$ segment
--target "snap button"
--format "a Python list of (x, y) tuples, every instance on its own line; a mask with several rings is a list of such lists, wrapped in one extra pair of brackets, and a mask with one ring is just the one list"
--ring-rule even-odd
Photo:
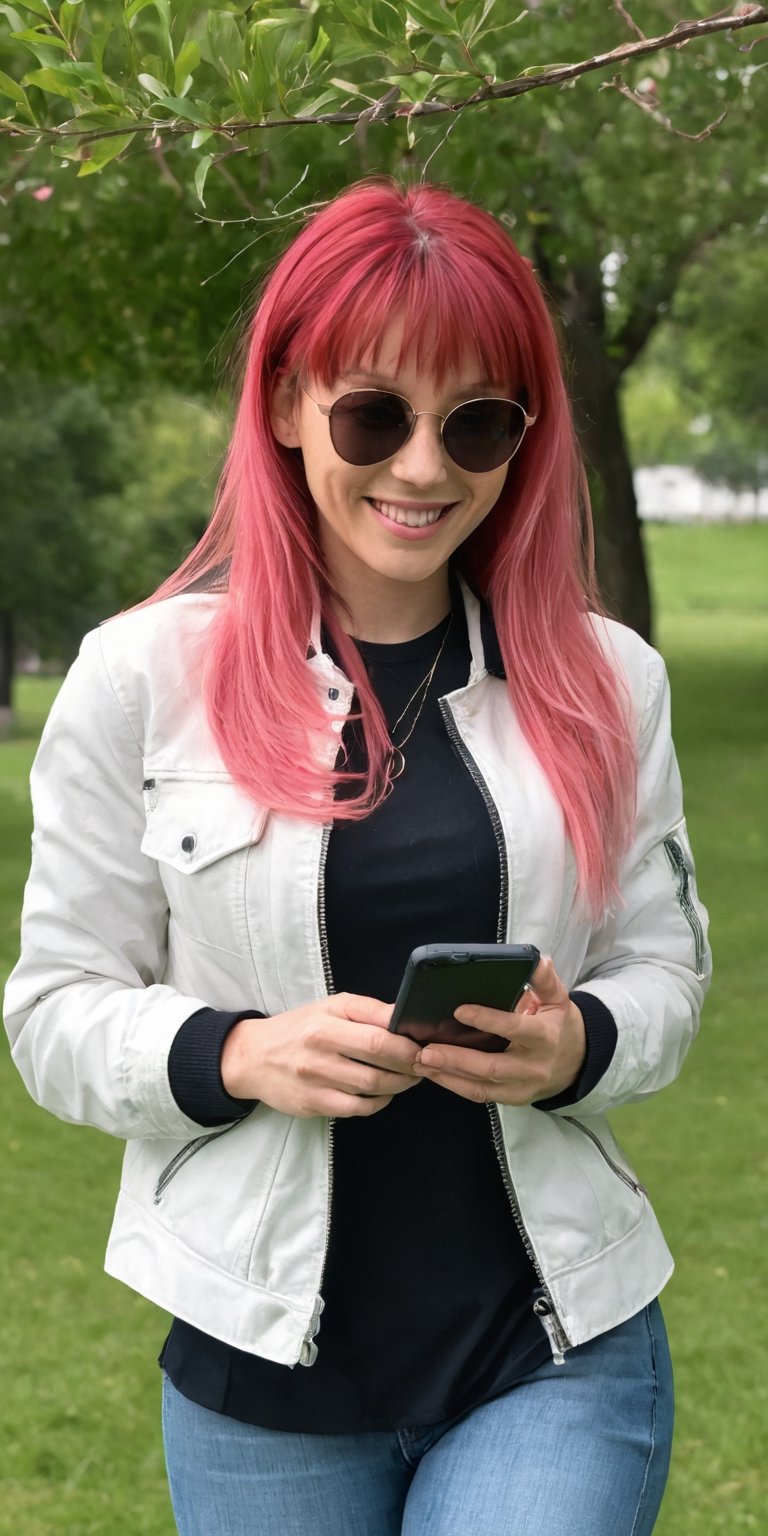
[(335, 687), (331, 687), (328, 691), (328, 696), (330, 700), (334, 701), (338, 699), (340, 693), (339, 689)]
[(196, 840), (195, 836), (191, 834), (187, 834), (182, 839), (181, 844), (181, 848), (183, 852), (190, 854), (194, 851), (196, 844)]

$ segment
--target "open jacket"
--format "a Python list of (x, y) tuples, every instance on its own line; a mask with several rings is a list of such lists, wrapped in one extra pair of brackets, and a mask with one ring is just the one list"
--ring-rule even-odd
[[(330, 983), (324, 918), (324, 864), (330, 828), (255, 805), (232, 781), (211, 737), (197, 679), (212, 620), (225, 596), (191, 592), (120, 617), (88, 635), (50, 713), (33, 770), (33, 859), (24, 902), (21, 957), (8, 983), (5, 1006), (14, 1059), (33, 1098), (65, 1120), (93, 1125), (127, 1141), (121, 1188), (106, 1258), (107, 1270), (170, 1312), (215, 1337), (276, 1362), (312, 1364), (322, 1305), (322, 1276), (332, 1211), (333, 1121), (292, 1117), (260, 1103), (245, 1117), (207, 1131), (181, 1111), (169, 1086), (168, 1055), (179, 1026), (201, 1007), (278, 1014), (325, 994)], [(695, 1031), (710, 968), (705, 911), (698, 901), (669, 722), (668, 689), (663, 660), (633, 632), (611, 621), (590, 619), (628, 693), (638, 748), (637, 815), (633, 841), (620, 870), (621, 903), (597, 925), (576, 894), (575, 865), (561, 810), (515, 718), (489, 613), (462, 584), (472, 655), (468, 684), (440, 701), (447, 731), (485, 798), (499, 844), (502, 878), (499, 939), (531, 943), (550, 955), (567, 988), (595, 994), (615, 1020), (618, 1041), (609, 1067), (585, 1098), (563, 1109), (489, 1105), (489, 1121), (511, 1207), (540, 1280), (542, 1317), (556, 1356), (627, 1319), (657, 1295), (671, 1273), (672, 1261), (647, 1197), (610, 1131), (605, 1115), (613, 1106), (654, 1093), (675, 1078)], [(330, 717), (350, 708), (352, 686), (322, 649), (319, 622), (307, 663)], [(340, 721), (328, 719), (327, 761), (335, 761)]]

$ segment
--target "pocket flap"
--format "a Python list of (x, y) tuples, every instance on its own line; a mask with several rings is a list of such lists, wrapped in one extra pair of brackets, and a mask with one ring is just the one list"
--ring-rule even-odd
[(141, 847), (143, 853), (184, 873), (193, 873), (206, 867), (220, 858), (258, 841), (262, 834), (268, 813), (265, 808), (252, 801), (231, 781), (165, 780), (158, 777), (146, 793), (148, 800), (148, 821)]

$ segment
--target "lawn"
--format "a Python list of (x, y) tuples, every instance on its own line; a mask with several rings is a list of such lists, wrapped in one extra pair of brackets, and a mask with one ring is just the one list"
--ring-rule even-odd
[[(656, 1536), (731, 1536), (768, 1531), (768, 1467), (764, 1445), (768, 1414), (768, 1194), (762, 1001), (768, 979), (768, 949), (763, 941), (768, 903), (768, 816), (768, 525), (648, 529), (648, 542), (658, 609), (658, 639), (672, 677), (675, 728), (701, 890), (711, 910), (716, 971), (700, 1037), (677, 1084), (650, 1103), (621, 1110), (613, 1120), (653, 1197), (679, 1267), (663, 1298), (677, 1369), (678, 1425), (673, 1474)], [(101, 1264), (119, 1169), (120, 1147), (96, 1132), (65, 1126), (33, 1107), (4, 1055), (0, 1061), (1, 1209), (5, 1213), (0, 1305), (3, 1317), (0, 1428), (3, 1462), (0, 1536), (173, 1536), (159, 1437), (159, 1372), (155, 1364), (166, 1321), (154, 1308), (103, 1275)], [(29, 849), (26, 775), (55, 683), (28, 679), (19, 686), (19, 729), (0, 749), (0, 974), (12, 965), (17, 949), (18, 914)]]

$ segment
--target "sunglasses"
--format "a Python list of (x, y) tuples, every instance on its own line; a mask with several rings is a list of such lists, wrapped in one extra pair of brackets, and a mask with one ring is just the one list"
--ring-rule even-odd
[(484, 473), (501, 467), (513, 458), (521, 445), (526, 429), (538, 419), (529, 415), (519, 403), (508, 399), (483, 397), (463, 402), (441, 418), (437, 412), (416, 412), (406, 399), (397, 394), (377, 389), (356, 389), (342, 395), (330, 407), (317, 402), (302, 385), (305, 394), (328, 419), (332, 444), (338, 455), (352, 465), (367, 466), (386, 461), (395, 455), (410, 439), (419, 416), (432, 415), (439, 419), (443, 447), (456, 465), (469, 472)]

